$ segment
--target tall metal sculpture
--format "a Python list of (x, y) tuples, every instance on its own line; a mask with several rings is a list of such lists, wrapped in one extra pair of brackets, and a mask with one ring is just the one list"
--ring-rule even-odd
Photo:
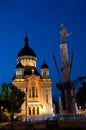
[[(69, 35), (70, 35), (67, 31), (63, 25), (61, 25), (60, 32), (61, 39), (60, 48), (61, 61), (61, 65), (60, 70), (62, 75), (62, 79), (60, 76), (60, 73), (57, 74), (59, 74), (60, 82), (61, 83), (57, 83), (56, 86), (61, 92), (61, 96), (62, 108), (63, 114), (73, 114), (74, 112), (74, 88), (73, 83), (70, 79), (72, 65), (73, 59), (73, 52), (71, 58), (71, 62), (69, 62), (68, 57), (68, 50), (66, 41), (66, 37)], [(56, 60), (54, 55), (53, 53), (53, 57), (57, 70), (59, 71), (57, 67)]]

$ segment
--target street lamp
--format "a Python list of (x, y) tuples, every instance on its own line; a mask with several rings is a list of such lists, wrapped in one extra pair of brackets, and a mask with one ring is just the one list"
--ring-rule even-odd
[(26, 125), (25, 125), (27, 129), (27, 86), (25, 89), (25, 121)]

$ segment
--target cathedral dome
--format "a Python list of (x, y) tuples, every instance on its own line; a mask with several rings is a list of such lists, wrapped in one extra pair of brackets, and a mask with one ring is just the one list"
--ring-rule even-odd
[(26, 36), (24, 40), (25, 41), (25, 45), (24, 46), (19, 52), (17, 56), (17, 57), (26, 56), (32, 56), (36, 57), (36, 55), (34, 51), (32, 51), (34, 50), (30, 48), (28, 44), (28, 37)]

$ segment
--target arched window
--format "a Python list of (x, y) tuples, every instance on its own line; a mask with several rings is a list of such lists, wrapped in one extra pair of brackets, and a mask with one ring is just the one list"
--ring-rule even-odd
[(43, 75), (46, 76), (47, 72), (45, 71), (43, 71)]
[(35, 97), (35, 89), (36, 88), (32, 87), (32, 97)]
[(35, 115), (35, 107), (33, 107), (33, 115)]
[(22, 71), (20, 70), (18, 71), (16, 71), (16, 76), (22, 76)]
[(46, 94), (46, 103), (48, 103), (48, 94)]
[(39, 114), (39, 107), (37, 107), (37, 114)]
[(38, 97), (38, 92), (36, 88), (36, 97)]
[(29, 115), (31, 115), (31, 107), (29, 107)]
[(31, 89), (29, 89), (29, 96), (31, 99)]

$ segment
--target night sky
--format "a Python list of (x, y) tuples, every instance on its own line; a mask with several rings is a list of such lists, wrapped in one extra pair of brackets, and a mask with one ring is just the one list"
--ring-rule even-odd
[(72, 69), (71, 74), (71, 79), (73, 80), (77, 78), (79, 76), (86, 74), (86, 0), (0, 0), (0, 83), (5, 82), (10, 83), (15, 73), (15, 69), (17, 62), (16, 60), (18, 52), (23, 48), (24, 44), (25, 33), (27, 32), (30, 47), (34, 50), (37, 56), (37, 69), (40, 73), (40, 68), (44, 60), (45, 58), (45, 60), (48, 65), (50, 69), (50, 76), (52, 79), (53, 84), (52, 86), (54, 98), (56, 97), (56, 100), (59, 94), (59, 92), (55, 85), (59, 80), (58, 74), (53, 60), (52, 53), (54, 53), (55, 54), (59, 69), (60, 69), (61, 64), (60, 53), (60, 45), (61, 41), (59, 31), (61, 23), (62, 25), (63, 23), (65, 27), (69, 33), (72, 32), (72, 34), (71, 35), (67, 37), (68, 50), (69, 58), (69, 62), (71, 59), (71, 54), (73, 50), (74, 52), (74, 56)]

